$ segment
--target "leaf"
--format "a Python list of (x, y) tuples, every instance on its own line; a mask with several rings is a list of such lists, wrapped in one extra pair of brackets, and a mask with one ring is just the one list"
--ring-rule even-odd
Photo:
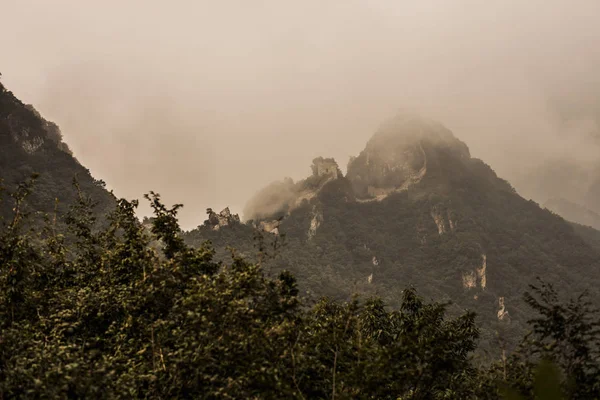
[(501, 384), (499, 390), (502, 399), (505, 400), (525, 400), (525, 397), (520, 394), (517, 390), (505, 384)]
[(535, 372), (534, 389), (536, 398), (543, 400), (558, 400), (562, 399), (562, 394), (560, 384), (560, 374), (556, 365), (548, 360), (542, 360), (538, 365)]

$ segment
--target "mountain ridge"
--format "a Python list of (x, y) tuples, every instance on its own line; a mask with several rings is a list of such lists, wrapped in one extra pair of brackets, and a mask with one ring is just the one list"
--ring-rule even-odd
[[(105, 213), (115, 205), (114, 196), (105, 189), (104, 182), (95, 179), (91, 174), (73, 155), (67, 144), (63, 140), (59, 127), (55, 123), (45, 120), (33, 106), (24, 104), (0, 82), (0, 178), (8, 191), (14, 191), (19, 184), (25, 181), (35, 173), (39, 174), (34, 190), (28, 199), (30, 210), (49, 214), (56, 210), (60, 215), (67, 211), (69, 205), (77, 197), (77, 190), (72, 184), (75, 177), (83, 193), (90, 196), (98, 203), (97, 213)], [(5, 218), (12, 213), (12, 204), (6, 196), (0, 207), (0, 216)]]
[[(520, 196), (513, 187), (481, 160), (471, 157), (468, 146), (441, 124), (415, 115), (401, 115), (383, 124), (366, 144), (364, 150), (350, 161), (345, 176), (333, 158), (317, 157), (311, 163), (311, 176), (296, 182), (288, 178), (262, 188), (244, 209), (245, 223), (227, 209), (218, 214), (209, 208), (207, 221), (196, 229), (181, 234), (187, 243), (200, 247), (206, 240), (212, 241), (219, 259), (229, 260), (229, 247), (236, 249), (236, 254), (261, 261), (269, 272), (288, 270), (295, 274), (304, 293), (347, 300), (354, 293), (380, 296), (393, 307), (400, 304), (404, 287), (413, 286), (427, 298), (454, 302), (449, 311), (457, 314), (466, 309), (476, 310), (482, 323), (484, 348), (497, 350), (499, 333), (509, 342), (523, 334), (529, 314), (521, 295), (537, 277), (560, 284), (562, 291), (576, 293), (589, 290), (596, 302), (599, 298), (600, 232), (568, 222), (561, 217)], [(37, 171), (42, 174), (29, 201), (31, 210), (47, 213), (54, 212), (55, 199), (59, 199), (59, 214), (63, 214), (77, 194), (71, 180), (77, 175), (81, 190), (99, 202), (98, 212), (103, 213), (114, 207), (114, 196), (77, 161), (62, 140), (58, 126), (45, 120), (33, 107), (25, 105), (0, 84), (0, 175), (9, 189)], [(3, 201), (1, 216), (9, 215), (13, 207)]]
[[(402, 287), (414, 286), (424, 295), (437, 300), (453, 300), (455, 310), (474, 309), (483, 321), (487, 346), (495, 347), (495, 332), (502, 331), (511, 338), (523, 333), (529, 315), (520, 295), (539, 277), (559, 284), (568, 292), (591, 291), (596, 299), (600, 253), (561, 217), (518, 195), (515, 189), (482, 161), (471, 157), (467, 146), (441, 125), (422, 119), (400, 117), (377, 132), (357, 158), (351, 160), (347, 175), (332, 173), (310, 196), (291, 207), (280, 208), (277, 213), (213, 232), (202, 228), (186, 233), (186, 240), (193, 245), (210, 239), (218, 250), (230, 245), (246, 256), (257, 253), (252, 237), (267, 223), (276, 224), (277, 230), (269, 229), (266, 238), (274, 242), (284, 235), (286, 243), (267, 265), (275, 270), (288, 269), (298, 276), (302, 287), (313, 292), (346, 299), (354, 292), (381, 295), (389, 304), (397, 304)], [(251, 201), (260, 204), (260, 194)]]

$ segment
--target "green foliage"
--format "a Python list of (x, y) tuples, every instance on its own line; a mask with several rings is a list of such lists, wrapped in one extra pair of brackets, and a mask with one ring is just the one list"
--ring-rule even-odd
[[(549, 361), (544, 359), (535, 367), (534, 376), (532, 384), (533, 388), (533, 398), (541, 400), (562, 400), (564, 399), (560, 385), (560, 376), (557, 367)], [(503, 400), (525, 400), (525, 397), (520, 394), (517, 390), (507, 385), (502, 385), (500, 389), (501, 395)]]
[[(591, 300), (598, 303), (600, 279), (595, 271), (600, 267), (600, 247), (592, 245), (594, 237), (589, 231), (586, 238), (560, 217), (517, 195), (508, 183), (498, 178), (488, 165), (476, 159), (461, 160), (439, 153), (439, 169), (431, 168), (421, 182), (401, 192), (390, 195), (381, 201), (367, 202), (352, 201), (349, 178), (341, 177), (324, 185), (312, 199), (301, 204), (280, 222), (279, 231), (286, 239), (276, 256), (263, 263), (266, 269), (276, 272), (286, 269), (296, 276), (302, 293), (311, 292), (338, 300), (349, 301), (353, 293), (381, 296), (390, 306), (398, 307), (402, 300), (401, 288), (414, 286), (424, 298), (440, 301), (453, 300), (448, 310), (454, 317), (467, 308), (476, 312), (481, 333), (480, 359), (484, 361), (500, 356), (501, 349), (495, 332), (500, 330), (506, 350), (513, 350), (528, 328), (528, 320), (536, 313), (524, 300), (522, 295), (537, 276), (543, 276), (546, 281), (557, 284), (566, 292), (579, 293), (589, 290)], [(182, 235), (190, 246), (200, 246), (207, 240), (211, 241), (219, 258), (227, 259), (226, 246), (232, 246), (248, 257), (255, 256), (254, 228), (249, 224), (240, 224), (215, 231), (202, 227)], [(463, 273), (473, 273), (482, 266), (484, 254), (487, 260), (486, 287), (463, 288)], [(510, 320), (498, 321), (499, 298), (503, 298)], [(317, 212), (320, 217), (316, 234), (309, 239), (308, 233)], [(432, 213), (444, 220), (445, 232), (440, 234)], [(278, 236), (266, 234), (273, 242)]]
[(494, 392), (497, 382), (501, 382), (501, 391), (507, 399), (519, 398), (534, 399), (593, 399), (600, 398), (600, 361), (599, 352), (600, 336), (598, 314), (583, 294), (568, 301), (562, 301), (551, 285), (541, 281), (539, 286), (530, 285), (530, 292), (525, 292), (524, 299), (535, 312), (537, 316), (530, 321), (532, 330), (522, 341), (518, 349), (507, 359), (493, 365), (484, 376), (481, 387)]
[[(68, 230), (57, 229), (57, 215), (47, 216), (45, 228), (37, 232), (22, 231), (27, 216), (19, 211), (32, 186), (29, 182), (13, 195), (17, 205), (13, 218), (0, 239), (1, 270), (0, 291), (0, 398), (342, 398), (428, 398), (443, 392), (446, 398), (461, 398), (472, 392), (470, 380), (462, 378), (475, 371), (468, 362), (478, 334), (472, 313), (453, 319), (445, 319), (445, 305), (423, 303), (413, 290), (405, 291), (402, 309), (390, 312), (379, 299), (338, 303), (324, 298), (312, 307), (302, 303), (294, 276), (286, 272), (269, 278), (259, 263), (251, 263), (233, 253), (231, 265), (214, 262), (214, 251), (208, 247), (192, 248), (184, 243), (177, 220), (178, 204), (168, 209), (154, 192), (147, 196), (155, 212), (150, 231), (134, 216), (137, 203), (120, 199), (105, 223), (97, 220), (93, 203), (74, 182), (78, 195), (68, 213), (62, 219)], [(160, 252), (153, 250), (151, 242), (158, 241)]]
[[(548, 283), (530, 287), (522, 300), (520, 295), (535, 275), (560, 283), (565, 292), (578, 292), (598, 286), (599, 232), (573, 225), (519, 197), (513, 188), (479, 160), (471, 159), (464, 143), (453, 149), (424, 144), (414, 148), (411, 169), (419, 168), (427, 158), (427, 173), (420, 183), (378, 202), (357, 202), (351, 179), (313, 176), (295, 185), (287, 180), (269, 194), (287, 210), (291, 188), (316, 191), (316, 197), (306, 199), (281, 222), (278, 236), (260, 232), (248, 224), (235, 223), (217, 231), (202, 229), (183, 233), (176, 218), (181, 205), (165, 206), (156, 192), (147, 195), (155, 217), (140, 224), (136, 216), (137, 202), (118, 199), (73, 158), (56, 125), (43, 119), (33, 107), (23, 104), (0, 84), (0, 196), (0, 218), (3, 224), (0, 234), (0, 398), (119, 398), (332, 399), (600, 399), (599, 323), (590, 301), (584, 295), (565, 303)], [(372, 169), (366, 155), (358, 160), (367, 168), (354, 175), (365, 175), (381, 184), (399, 186), (407, 178), (383, 169)], [(481, 268), (484, 254), (489, 262), (486, 287), (466, 288), (461, 285), (462, 274)], [(500, 297), (509, 305), (511, 322), (497, 321), (497, 307)], [(529, 322), (532, 331), (514, 352), (510, 352)], [(454, 299), (454, 303), (425, 302), (421, 296), (441, 300)], [(359, 183), (359, 196), (368, 193), (367, 181)], [(489, 365), (471, 357), (487, 353)], [(317, 220), (318, 234), (306, 232)], [(42, 174), (22, 183), (35, 170)], [(322, 297), (304, 296), (308, 289)]]
[[(402, 291), (397, 307), (390, 307), (379, 297), (341, 301), (324, 297), (312, 304), (301, 295), (295, 277), (287, 271), (266, 274), (263, 265), (231, 252), (231, 263), (215, 262), (215, 252), (208, 243), (196, 248), (186, 245), (177, 221), (179, 206), (166, 207), (155, 192), (146, 196), (155, 212), (148, 229), (134, 215), (138, 204), (121, 199), (105, 221), (98, 220), (94, 203), (74, 181), (77, 196), (64, 218), (56, 212), (46, 216), (43, 230), (27, 230), (28, 213), (22, 211), (33, 184), (31, 179), (11, 195), (16, 207), (0, 238), (0, 398), (132, 398), (391, 399), (491, 399), (510, 398), (553, 399), (560, 394), (570, 399), (598, 398), (598, 323), (585, 297), (562, 303), (550, 285), (533, 286), (524, 299), (540, 316), (531, 320), (532, 334), (524, 339), (519, 351), (487, 367), (478, 366), (472, 359), (480, 333), (472, 312), (449, 315), (449, 304), (424, 302), (412, 287)], [(269, 252), (268, 263), (277, 262), (278, 256)], [(266, 243), (260, 242), (258, 251), (264, 256)]]
[[(67, 145), (62, 140), (62, 136), (57, 125), (44, 119), (32, 106), (24, 104), (0, 83), (0, 175), (4, 185), (11, 191), (16, 191), (19, 184), (24, 181), (34, 172), (40, 173), (35, 192), (28, 198), (28, 204), (32, 210), (51, 214), (56, 206), (63, 215), (68, 211), (70, 202), (77, 193), (77, 189), (71, 185), (72, 176), (77, 176), (81, 189), (98, 201), (98, 207), (94, 210), (98, 214), (103, 215), (114, 207), (115, 198), (106, 190), (102, 181), (95, 180), (87, 169), (82, 166), (73, 156)], [(13, 199), (9, 198), (0, 203), (0, 217), (9, 218), (15, 205)], [(39, 228), (38, 221), (28, 221)], [(59, 200), (57, 206), (55, 199)]]

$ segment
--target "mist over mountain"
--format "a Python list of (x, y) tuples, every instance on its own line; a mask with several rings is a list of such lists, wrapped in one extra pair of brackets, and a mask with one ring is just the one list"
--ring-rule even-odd
[(227, 258), (226, 246), (231, 246), (247, 257), (256, 257), (256, 232), (263, 232), (267, 245), (283, 241), (268, 265), (276, 271), (283, 269), (291, 270), (299, 278), (302, 289), (343, 299), (355, 292), (380, 295), (391, 304), (397, 304), (403, 287), (413, 285), (426, 296), (438, 300), (453, 300), (455, 313), (465, 308), (476, 310), (484, 329), (484, 348), (498, 348), (494, 332), (501, 331), (509, 344), (524, 332), (526, 322), (531, 316), (524, 306), (521, 294), (538, 276), (573, 293), (588, 289), (596, 299), (600, 256), (593, 232), (574, 227), (558, 215), (519, 195), (515, 189), (482, 161), (471, 156), (469, 148), (442, 124), (413, 114), (401, 113), (381, 126), (358, 155), (350, 160), (346, 175), (342, 174), (334, 159), (321, 157), (313, 160), (311, 176), (296, 183), (290, 180), (280, 181), (258, 191), (246, 208), (250, 220), (243, 224), (230, 219), (211, 220), (184, 235), (189, 244), (198, 245), (208, 239), (215, 245), (220, 255)]
[(544, 207), (560, 215), (566, 219), (573, 222), (591, 227), (600, 231), (600, 214), (580, 205), (581, 204), (571, 202), (563, 198), (552, 198), (544, 204)]
[[(151, 188), (164, 195), (167, 202), (183, 202), (182, 223), (188, 229), (201, 222), (206, 207), (241, 209), (258, 187), (281, 177), (281, 167), (295, 182), (305, 177), (309, 161), (324, 153), (337, 159), (343, 171), (350, 155), (358, 155), (375, 126), (403, 107), (410, 107), (460, 133), (474, 156), (483, 159), (525, 195), (528, 187), (519, 179), (538, 166), (560, 157), (576, 163), (597, 162), (598, 146), (593, 139), (600, 91), (597, 76), (600, 58), (596, 50), (600, 32), (596, 19), (600, 12), (598, 1), (495, 1), (480, 3), (468, 0), (400, 1), (335, 1), (325, 5), (321, 1), (285, 2), (269, 0), (252, 5), (230, 0), (215, 2), (182, 0), (177, 8), (161, 2), (119, 2), (112, 0), (92, 5), (69, 0), (52, 1), (5, 1), (1, 8), (6, 18), (0, 28), (3, 81), (27, 103), (33, 104), (46, 118), (58, 123), (78, 159), (121, 196), (138, 199)], [(549, 199), (533, 193), (532, 197), (541, 204)], [(557, 181), (553, 185), (559, 189), (567, 183)], [(149, 208), (143, 204), (140, 213), (148, 214)]]
[(458, 400), (555, 399), (600, 399), (600, 2), (596, 0), (432, 0), (428, 1), (366, 0), (202, 0), (156, 1), (0, 0), (0, 399), (60, 399), (437, 399)]
[[(155, 192), (145, 197), (155, 217), (140, 221), (136, 215), (137, 202), (118, 199), (74, 157), (59, 128), (0, 84), (0, 218), (0, 398), (29, 398), (32, 394), (61, 398), (157, 398), (220, 397), (329, 398), (332, 390), (343, 398), (396, 398), (416, 393), (428, 397), (501, 399), (499, 381), (529, 393), (540, 379), (553, 380), (569, 398), (596, 398), (600, 366), (595, 349), (600, 339), (592, 307), (599, 302), (600, 232), (587, 225), (595, 225), (599, 215), (576, 202), (583, 198), (593, 204), (598, 184), (583, 164), (558, 163), (532, 174), (531, 188), (550, 196), (560, 182), (571, 182), (561, 191), (573, 201), (553, 197), (544, 208), (524, 198), (442, 123), (404, 110), (383, 124), (343, 169), (327, 152), (313, 158), (304, 179), (283, 178), (255, 192), (238, 216), (236, 208), (207, 208), (205, 221), (194, 230), (181, 231), (177, 219), (181, 204), (165, 205)], [(33, 173), (41, 174), (24, 203), (16, 203), (9, 195)], [(176, 108), (156, 108), (154, 113), (140, 117), (159, 133), (165, 126), (157, 115), (177, 115)], [(567, 378), (539, 376), (539, 354), (552, 361)], [(184, 153), (194, 151), (183, 136), (175, 148), (164, 135), (164, 147), (181, 150), (171, 160), (184, 163)], [(172, 173), (150, 158), (141, 170), (168, 180)], [(226, 161), (231, 147), (223, 146), (217, 150)], [(196, 173), (179, 177), (192, 185)], [(285, 174), (283, 165), (272, 165), (273, 170)], [(525, 335), (533, 327), (535, 341)], [(565, 302), (564, 293), (572, 297), (587, 294)], [(259, 156), (279, 152), (272, 148)]]
[[(106, 190), (104, 182), (95, 179), (87, 168), (80, 164), (64, 141), (59, 126), (43, 118), (33, 106), (24, 104), (0, 82), (0, 184), (10, 193), (16, 192), (19, 185), (28, 181), (33, 174), (40, 174), (35, 184), (36, 189), (28, 200), (28, 209), (23, 211), (52, 214), (57, 213), (65, 213), (78, 196), (77, 191), (73, 184), (74, 178), (84, 194), (93, 197), (98, 204), (97, 211), (101, 214), (115, 206), (115, 197)], [(0, 207), (0, 217), (6, 218), (13, 213), (14, 203), (5, 192)]]
[[(209, 209), (207, 221), (183, 235), (188, 243), (198, 247), (206, 240), (212, 241), (220, 258), (227, 259), (227, 247), (233, 247), (242, 255), (252, 260), (258, 253), (256, 238), (262, 236), (262, 246), (277, 248), (266, 263), (272, 271), (291, 270), (299, 279), (302, 290), (346, 300), (354, 292), (380, 295), (393, 305), (398, 304), (402, 288), (412, 285), (431, 299), (454, 301), (453, 312), (468, 309), (477, 310), (485, 330), (484, 347), (494, 347), (493, 331), (502, 330), (509, 342), (522, 333), (528, 316), (520, 295), (537, 276), (559, 284), (564, 290), (578, 292), (588, 289), (595, 295), (600, 255), (600, 233), (593, 229), (568, 223), (555, 213), (580, 224), (598, 227), (600, 217), (593, 210), (580, 205), (581, 199), (593, 197), (594, 175), (586, 172), (584, 164), (557, 162), (532, 173), (531, 191), (551, 197), (557, 181), (570, 182), (562, 191), (564, 198), (551, 198), (543, 210), (537, 203), (522, 198), (507, 180), (502, 179), (484, 162), (471, 156), (470, 148), (441, 123), (409, 111), (402, 111), (381, 125), (359, 153), (350, 159), (344, 173), (335, 159), (320, 156), (313, 159), (308, 177), (295, 181), (291, 177), (276, 181), (257, 191), (243, 209), (243, 223), (234, 206), (219, 213)], [(34, 107), (23, 103), (1, 85), (0, 131), (3, 145), (0, 172), (5, 186), (12, 190), (34, 172), (41, 174), (29, 203), (32, 211), (53, 213), (56, 198), (59, 212), (64, 214), (77, 196), (71, 180), (76, 176), (83, 191), (98, 201), (99, 216), (114, 206), (114, 197), (74, 158), (57, 125), (44, 119)], [(11, 203), (3, 202), (2, 215), (11, 214)]]

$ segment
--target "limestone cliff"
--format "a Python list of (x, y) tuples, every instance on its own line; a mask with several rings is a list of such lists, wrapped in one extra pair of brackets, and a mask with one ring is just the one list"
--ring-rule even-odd
[(365, 148), (358, 157), (352, 158), (348, 166), (347, 177), (351, 182), (357, 196), (362, 199), (369, 200), (381, 200), (391, 193), (404, 190), (421, 181), (430, 170), (443, 168), (439, 163), (440, 153), (449, 153), (459, 159), (469, 159), (470, 155), (467, 146), (456, 138), (449, 130), (438, 123), (410, 114), (401, 114), (382, 126), (368, 142)]
[(218, 214), (210, 208), (207, 209), (208, 218), (204, 221), (204, 225), (209, 227), (213, 230), (218, 230), (223, 227), (231, 225), (240, 223), (240, 217), (236, 214), (232, 214), (229, 208), (227, 207)]
[[(248, 203), (255, 219), (252, 224), (241, 224), (239, 229), (206, 230), (189, 234), (196, 244), (208, 239), (224, 248), (227, 244), (249, 254), (254, 251), (253, 228), (284, 235), (286, 244), (278, 249), (276, 260), (268, 264), (273, 271), (290, 270), (297, 276), (300, 286), (317, 294), (343, 298), (357, 292), (384, 296), (392, 304), (398, 304), (403, 288), (414, 285), (425, 297), (453, 301), (452, 313), (471, 308), (481, 316), (486, 340), (495, 336), (491, 332), (501, 319), (507, 330), (519, 330), (530, 316), (521, 296), (538, 275), (575, 293), (588, 288), (599, 296), (596, 270), (600, 267), (600, 254), (588, 244), (560, 217), (519, 196), (509, 183), (498, 177), (492, 169), (482, 161), (471, 157), (468, 148), (448, 130), (439, 124), (418, 117), (402, 115), (385, 125), (370, 139), (361, 153), (350, 162), (346, 177), (340, 172), (334, 159), (318, 158), (313, 161), (310, 176), (295, 183), (290, 179), (273, 184)], [(264, 235), (267, 241), (278, 241), (276, 236)]]
[[(476, 160), (471, 158), (468, 147), (441, 124), (412, 114), (402, 113), (382, 125), (367, 143), (365, 149), (356, 157), (350, 159), (347, 176), (343, 175), (334, 159), (319, 157), (314, 159), (311, 166), (312, 175), (296, 183), (290, 178), (272, 183), (257, 193), (247, 204), (244, 210), (245, 220), (267, 221), (284, 216), (303, 205), (317, 202), (318, 195), (329, 183), (342, 180), (347, 188), (343, 188), (345, 201), (364, 203), (383, 200), (393, 193), (403, 192), (425, 180), (439, 183), (443, 186), (453, 179), (460, 179)], [(458, 221), (453, 209), (444, 205), (433, 205), (430, 214), (437, 227), (439, 235), (456, 230)], [(311, 223), (308, 233), (309, 240), (315, 235), (320, 223), (316, 217)], [(497, 179), (493, 171), (477, 166), (489, 181)], [(421, 236), (423, 242), (427, 241), (426, 227)]]

